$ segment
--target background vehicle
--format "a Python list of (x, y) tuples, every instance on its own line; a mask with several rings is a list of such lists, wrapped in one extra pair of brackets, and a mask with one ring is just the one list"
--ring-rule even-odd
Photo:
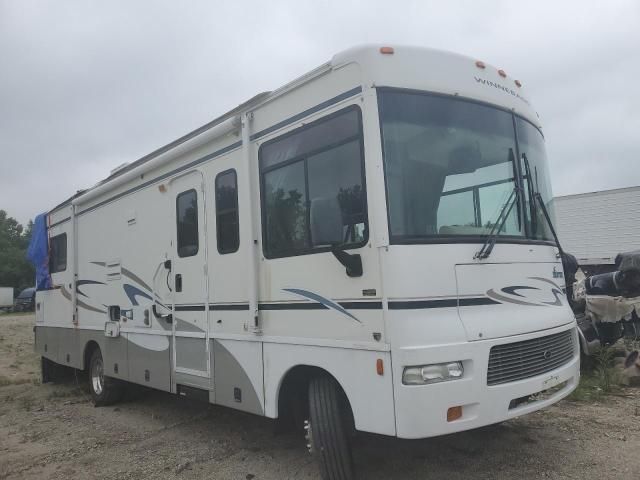
[(14, 299), (13, 295), (14, 290), (13, 287), (0, 287), (0, 311), (5, 310), (11, 310), (13, 307)]
[(195, 131), (133, 163), (116, 169), (108, 178), (36, 219), (32, 241), (42, 243), (41, 258), (49, 254), (49, 269), (39, 271), (35, 333), (45, 372), (51, 362), (87, 370), (96, 406), (117, 401), (127, 381), (270, 417), (305, 425), (308, 449), (318, 458), (323, 478), (352, 478), (350, 435), (351, 429), (405, 438), (436, 436), (495, 423), (545, 407), (568, 395), (578, 385), (579, 351), (575, 320), (561, 289), (563, 273), (557, 247), (536, 199), (551, 200), (544, 142), (537, 116), (518, 81), (479, 60), (423, 48), (366, 46), (349, 50), (278, 90), (262, 94)]
[(581, 269), (587, 276), (611, 272), (616, 269), (615, 262), (616, 256), (621, 252), (628, 252), (638, 249), (640, 245), (640, 186), (555, 197), (552, 201), (558, 221), (558, 234), (564, 249), (574, 255)]
[(16, 297), (14, 307), (14, 311), (21, 312), (34, 311), (35, 308), (36, 290), (35, 288), (26, 288), (20, 292), (20, 294)]
[(620, 339), (624, 337), (636, 340), (640, 339), (640, 319), (638, 315), (640, 304), (640, 250), (615, 254), (611, 272), (585, 276), (574, 257), (569, 262), (565, 262), (565, 272), (567, 276), (567, 294), (573, 311), (576, 316), (582, 353), (588, 356), (596, 352), (603, 346), (613, 345)]

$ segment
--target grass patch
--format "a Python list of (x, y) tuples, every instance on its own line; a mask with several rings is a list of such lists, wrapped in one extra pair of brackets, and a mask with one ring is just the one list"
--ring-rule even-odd
[(55, 390), (50, 393), (46, 398), (50, 400), (58, 398), (58, 399), (63, 398), (76, 397), (82, 395), (83, 393), (80, 388), (76, 387), (75, 388), (60, 390)]
[(26, 378), (11, 378), (3, 376), (0, 376), (0, 387), (2, 387), (12, 385), (19, 385), (29, 383), (33, 382), (32, 381), (32, 379)]
[(608, 347), (603, 347), (596, 351), (592, 356), (588, 366), (581, 374), (580, 382), (578, 386), (569, 397), (570, 400), (579, 401), (598, 401), (608, 394), (616, 392), (620, 390), (622, 383), (622, 378), (620, 370), (615, 367), (615, 349)]
[(32, 315), (35, 313), (33, 312), (9, 312), (3, 311), (1, 312), (0, 313), (0, 317), (7, 316), (25, 316)]
[(569, 395), (568, 399), (575, 401), (599, 401), (605, 394), (601, 387), (598, 379), (591, 372), (581, 375), (578, 387)]

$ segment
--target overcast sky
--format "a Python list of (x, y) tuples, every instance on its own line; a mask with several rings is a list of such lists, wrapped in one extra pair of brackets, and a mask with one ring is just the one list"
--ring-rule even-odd
[(239, 1), (174, 1), (0, 0), (0, 207), (23, 222), (105, 177), (114, 166), (136, 159), (203, 124), (259, 92), (276, 88), (331, 58), (338, 51), (361, 43), (409, 44), (446, 49), (473, 56), (505, 69), (509, 74), (522, 80), (543, 122), (551, 164), (553, 188), (556, 195), (640, 185), (640, 2), (636, 1), (425, 1)]

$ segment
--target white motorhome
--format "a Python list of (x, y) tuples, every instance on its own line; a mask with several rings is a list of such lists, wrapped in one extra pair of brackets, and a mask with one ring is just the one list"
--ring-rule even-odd
[(349, 429), (411, 439), (437, 436), (499, 422), (551, 405), (570, 393), (579, 381), (579, 353), (575, 320), (564, 296), (559, 250), (534, 195), (538, 192), (546, 203), (552, 199), (541, 124), (521, 85), (503, 71), (472, 58), (424, 48), (364, 46), (340, 53), (323, 65), (275, 91), (261, 94), (221, 117), (145, 157), (115, 170), (108, 178), (47, 213), (52, 288), (38, 292), (35, 335), (45, 377), (53, 362), (88, 371), (94, 401), (100, 405), (116, 401), (125, 381), (183, 395), (199, 395), (209, 402), (273, 418), (293, 415), (305, 421), (309, 449), (318, 457), (323, 478), (352, 478)]

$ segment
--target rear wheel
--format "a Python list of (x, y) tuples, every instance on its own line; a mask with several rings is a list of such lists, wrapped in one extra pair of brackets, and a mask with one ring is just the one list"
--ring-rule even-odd
[(318, 462), (323, 480), (351, 480), (355, 479), (354, 472), (348, 425), (347, 421), (348, 417), (347, 406), (341, 390), (336, 381), (332, 377), (322, 376), (311, 380), (309, 387), (309, 418), (305, 425), (308, 448)]
[(89, 386), (92, 398), (95, 406), (103, 406), (110, 405), (119, 401), (122, 397), (124, 390), (122, 383), (117, 380), (104, 375), (104, 364), (100, 349), (97, 348), (92, 352), (89, 369)]

